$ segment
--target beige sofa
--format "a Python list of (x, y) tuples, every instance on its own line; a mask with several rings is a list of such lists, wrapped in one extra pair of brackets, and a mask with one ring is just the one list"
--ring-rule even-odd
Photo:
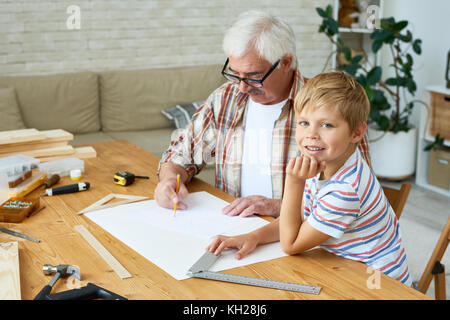
[[(61, 128), (74, 134), (72, 145), (88, 144), (120, 139), (130, 141), (150, 152), (160, 156), (169, 145), (170, 136), (175, 128), (174, 124), (163, 115), (161, 111), (179, 104), (205, 100), (210, 93), (224, 82), (218, 65), (142, 70), (129, 70), (96, 72), (81, 72), (68, 74), (0, 77), (0, 89), (14, 88), (21, 120), (13, 125), (9, 119), (7, 129), (35, 128), (42, 130)], [(214, 168), (209, 166), (198, 176), (213, 184)], [(0, 120), (0, 131), (6, 129), (1, 127)]]

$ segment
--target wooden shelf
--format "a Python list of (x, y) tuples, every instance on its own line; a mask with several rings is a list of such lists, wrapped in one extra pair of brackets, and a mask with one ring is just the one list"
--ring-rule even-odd
[[(420, 123), (419, 130), (419, 136), (417, 148), (416, 169), (416, 184), (422, 187), (445, 196), (450, 197), (450, 190), (445, 189), (432, 185), (428, 183), (428, 174), (429, 152), (424, 151), (425, 146), (434, 141), (434, 137), (429, 134), (427, 121), (430, 121), (427, 118), (427, 113), (422, 107), (421, 109)], [(433, 85), (435, 86), (426, 86), (426, 92), (437, 92), (444, 94), (450, 94), (450, 89), (448, 89), (443, 86)], [(445, 139), (444, 145), (450, 147), (450, 141)], [(429, 93), (427, 95), (429, 100)]]
[(371, 30), (366, 28), (350, 28), (340, 27), (338, 28), (339, 32), (343, 33), (347, 32), (348, 33), (361, 33), (370, 34), (375, 30)]

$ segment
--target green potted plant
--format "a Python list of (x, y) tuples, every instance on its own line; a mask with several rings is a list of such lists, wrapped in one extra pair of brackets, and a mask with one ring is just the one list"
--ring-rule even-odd
[[(380, 19), (380, 29), (374, 29), (370, 36), (371, 42), (371, 49), (375, 54), (385, 46), (389, 49), (391, 60), (389, 68), (393, 70), (393, 75), (384, 80), (382, 66), (371, 65), (366, 51), (355, 55), (353, 49), (347, 46), (340, 36), (338, 23), (332, 16), (333, 7), (329, 4), (325, 9), (315, 8), (322, 18), (322, 22), (319, 28), (319, 33), (324, 33), (335, 46), (336, 50), (331, 53), (329, 58), (335, 54), (343, 56), (345, 63), (340, 64), (338, 68), (354, 76), (360, 84), (364, 87), (371, 105), (368, 134), (373, 168), (378, 177), (400, 179), (411, 176), (415, 170), (416, 142), (416, 129), (409, 121), (414, 105), (421, 104), (427, 106), (425, 102), (412, 98), (405, 101), (408, 92), (414, 98), (417, 86), (412, 73), (414, 60), (411, 51), (417, 55), (421, 54), (421, 39), (414, 39), (412, 33), (407, 29), (408, 21), (396, 21), (393, 17)], [(391, 145), (398, 142), (399, 146)], [(397, 152), (399, 159), (395, 160)]]

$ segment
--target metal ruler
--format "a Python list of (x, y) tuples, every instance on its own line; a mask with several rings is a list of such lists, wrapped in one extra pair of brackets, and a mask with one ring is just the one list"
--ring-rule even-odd
[(244, 276), (229, 274), (220, 272), (208, 271), (209, 269), (219, 257), (210, 252), (206, 252), (189, 270), (189, 275), (193, 277), (214, 280), (248, 285), (285, 290), (319, 295), (322, 287), (309, 285), (287, 282)]
[(0, 228), (0, 232), (1, 232), (18, 237), (20, 237), (24, 239), (39, 243), (41, 241), (38, 239), (36, 239), (27, 235), (11, 230), (4, 228)]

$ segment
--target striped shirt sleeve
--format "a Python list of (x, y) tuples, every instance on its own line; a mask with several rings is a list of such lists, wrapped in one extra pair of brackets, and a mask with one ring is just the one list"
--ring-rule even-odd
[(169, 148), (163, 154), (159, 164), (158, 173), (162, 163), (171, 162), (181, 166), (186, 170), (189, 175), (189, 180), (201, 170), (205, 165), (214, 160), (216, 141), (216, 132), (213, 108), (211, 104), (212, 99), (211, 95), (200, 108), (196, 112), (193, 116), (191, 122), (183, 129), (175, 130), (172, 134)]
[(319, 192), (317, 200), (311, 209), (312, 211), (307, 221), (314, 228), (319, 231), (329, 235), (335, 238), (340, 238), (344, 233), (350, 224), (358, 217), (360, 210), (360, 199), (354, 188), (349, 184), (336, 181), (332, 181), (323, 187)]

